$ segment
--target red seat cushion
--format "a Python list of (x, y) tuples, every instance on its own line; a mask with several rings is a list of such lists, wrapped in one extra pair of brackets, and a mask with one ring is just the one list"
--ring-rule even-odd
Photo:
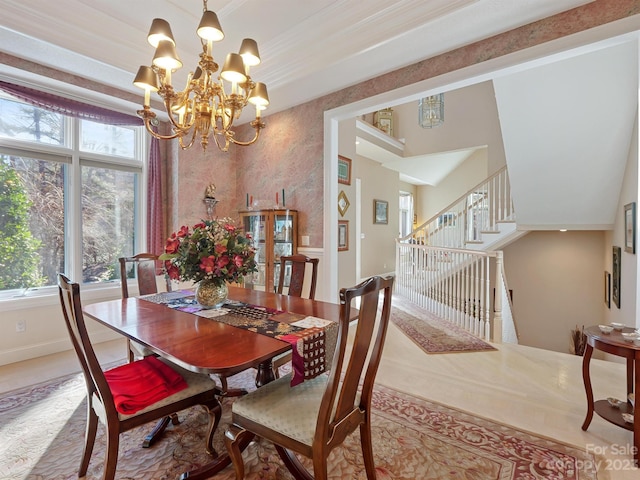
[(131, 415), (167, 397), (187, 388), (187, 384), (180, 374), (153, 356), (149, 356), (135, 362), (120, 366), (105, 372), (105, 376), (111, 390), (117, 410), (122, 414)]

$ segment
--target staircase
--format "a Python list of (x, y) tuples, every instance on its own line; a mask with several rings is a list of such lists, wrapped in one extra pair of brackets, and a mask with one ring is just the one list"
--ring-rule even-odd
[(497, 250), (525, 233), (517, 230), (507, 170), (505, 166), (406, 236), (397, 240), (396, 253), (396, 290), (430, 312), (447, 319), (483, 339), (501, 342), (517, 343), (517, 336), (512, 316), (502, 262), (502, 252)]

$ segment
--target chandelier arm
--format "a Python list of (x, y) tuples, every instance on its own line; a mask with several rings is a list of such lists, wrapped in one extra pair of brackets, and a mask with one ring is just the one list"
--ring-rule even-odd
[[(229, 141), (227, 137), (226, 132), (222, 133), (221, 133), (216, 130), (214, 130), (213, 135), (216, 146), (223, 152), (227, 152), (229, 147)], [(218, 136), (222, 136), (223, 134), (225, 138), (225, 146), (221, 145), (218, 139)]]
[(181, 149), (185, 150), (189, 148), (194, 144), (197, 133), (197, 129), (194, 128), (189, 142), (186, 146), (183, 141), (183, 136), (179, 136), (179, 142)]
[[(142, 120), (144, 120), (144, 124), (147, 131), (154, 137), (161, 140), (171, 140), (177, 138), (180, 134), (176, 133), (169, 135), (163, 135), (158, 133), (153, 130), (151, 122), (152, 120), (151, 116), (148, 118), (146, 117)], [(155, 114), (154, 116), (153, 118), (155, 118)]]
[(243, 147), (246, 147), (257, 141), (260, 136), (260, 131), (265, 127), (264, 123), (254, 120), (251, 124), (252, 127), (256, 129), (256, 133), (252, 140), (246, 141), (237, 140), (233, 137), (229, 137), (229, 141), (230, 141), (236, 145), (239, 145)]
[(184, 131), (189, 129), (177, 123), (174, 118), (172, 111), (171, 98), (170, 96), (165, 96), (164, 99), (165, 110), (177, 136), (182, 135)]

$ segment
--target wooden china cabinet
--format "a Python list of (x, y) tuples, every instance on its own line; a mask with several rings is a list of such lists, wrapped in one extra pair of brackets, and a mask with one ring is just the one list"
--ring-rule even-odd
[(245, 279), (246, 286), (254, 289), (272, 292), (276, 290), (280, 266), (280, 257), (284, 255), (292, 255), (297, 253), (297, 240), (298, 236), (297, 225), (297, 211), (288, 209), (262, 209), (264, 210), (241, 211), (239, 213), (244, 231), (252, 235), (256, 252), (256, 261), (258, 265), (258, 271), (254, 273), (250, 277)]

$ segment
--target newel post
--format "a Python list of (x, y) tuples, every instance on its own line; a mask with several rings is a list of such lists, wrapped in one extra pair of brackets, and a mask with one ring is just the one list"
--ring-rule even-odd
[(496, 251), (495, 278), (494, 312), (492, 328), (492, 341), (495, 343), (502, 343), (502, 302), (504, 291), (503, 266), (503, 251)]

